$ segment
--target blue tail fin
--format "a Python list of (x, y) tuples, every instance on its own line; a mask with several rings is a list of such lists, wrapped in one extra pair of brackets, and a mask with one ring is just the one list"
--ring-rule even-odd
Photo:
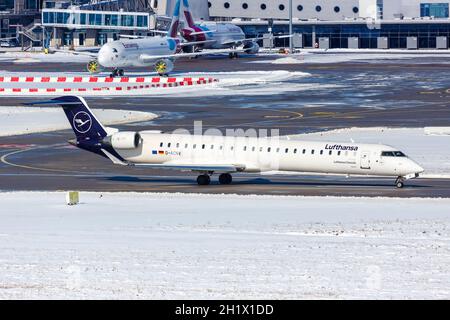
[(86, 102), (82, 97), (74, 96), (64, 96), (56, 98), (49, 101), (41, 102), (35, 102), (29, 104), (57, 104), (62, 107), (75, 134), (78, 141), (84, 141), (89, 140), (94, 141), (99, 141), (108, 135), (106, 130), (91, 111)]

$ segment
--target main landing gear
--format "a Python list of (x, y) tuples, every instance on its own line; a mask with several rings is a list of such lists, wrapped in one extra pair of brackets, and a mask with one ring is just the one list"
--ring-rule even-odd
[(111, 79), (112, 78), (119, 76), (121, 77), (124, 76), (124, 70), (122, 69), (113, 69), (112, 73), (110, 75)]
[[(208, 174), (202, 174), (197, 177), (197, 181), (198, 185), (209, 185), (211, 182), (210, 175)], [(219, 183), (222, 184), (226, 185), (231, 184), (232, 180), (232, 175), (228, 173), (224, 173), (219, 175)]]
[(229, 54), (229, 58), (232, 59), (237, 59), (238, 57), (238, 52), (230, 52)]
[(197, 181), (198, 185), (209, 185), (211, 181), (210, 176), (207, 174), (203, 174), (198, 176)]
[(232, 180), (232, 178), (231, 174), (227, 173), (222, 173), (224, 174), (220, 174), (219, 179), (219, 183), (222, 184), (231, 184)]
[(403, 188), (404, 186), (404, 178), (399, 176), (399, 178), (398, 176), (395, 182), (395, 186), (398, 188)]

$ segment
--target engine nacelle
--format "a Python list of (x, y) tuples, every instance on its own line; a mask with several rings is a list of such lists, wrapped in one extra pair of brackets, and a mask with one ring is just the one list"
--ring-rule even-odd
[(168, 59), (161, 59), (157, 61), (156, 62), (154, 66), (155, 66), (155, 70), (158, 74), (163, 75), (165, 75), (173, 70), (174, 66), (172, 60)]
[(124, 150), (135, 149), (139, 147), (142, 143), (142, 139), (139, 133), (135, 132), (130, 132), (125, 131), (121, 132), (118, 132), (106, 137), (103, 142), (107, 144), (112, 146), (115, 149), (120, 149)]
[(255, 54), (259, 52), (259, 45), (255, 42), (252, 42), (245, 44), (243, 48), (247, 54)]

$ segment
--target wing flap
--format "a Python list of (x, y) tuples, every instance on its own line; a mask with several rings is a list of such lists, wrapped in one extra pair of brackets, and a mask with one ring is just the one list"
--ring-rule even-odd
[(59, 49), (52, 49), (52, 51), (69, 54), (76, 55), (84, 56), (88, 56), (95, 59), (98, 57), (98, 53), (94, 52), (84, 51), (63, 50)]

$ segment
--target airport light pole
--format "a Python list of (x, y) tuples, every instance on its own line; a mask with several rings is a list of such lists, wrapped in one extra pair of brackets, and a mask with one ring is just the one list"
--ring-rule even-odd
[(293, 52), (293, 39), (292, 35), (293, 31), (292, 18), (292, 0), (289, 0), (289, 53), (292, 54)]

